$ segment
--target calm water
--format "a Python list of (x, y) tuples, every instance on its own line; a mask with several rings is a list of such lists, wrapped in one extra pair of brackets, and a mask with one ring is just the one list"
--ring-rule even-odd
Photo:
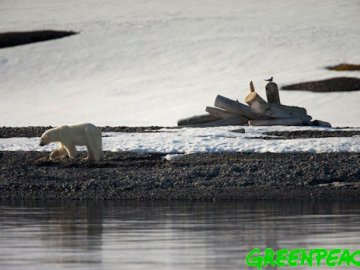
[(340, 203), (274, 203), (266, 202), (208, 203), (128, 202), (43, 202), (26, 201), (22, 202), (0, 202), (0, 269), (129, 269), (248, 269), (245, 265), (245, 256), (253, 247), (280, 249), (278, 248), (320, 247), (329, 248), (334, 247), (354, 249), (360, 249), (360, 204)]

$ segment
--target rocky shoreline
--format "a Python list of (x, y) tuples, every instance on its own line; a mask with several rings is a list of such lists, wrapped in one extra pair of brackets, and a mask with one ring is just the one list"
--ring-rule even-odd
[[(356, 136), (360, 135), (360, 129), (353, 130), (353, 129), (348, 127), (340, 129), (336, 128), (331, 130), (323, 129), (319, 130), (315, 129), (314, 130), (284, 131), (279, 131), (265, 132), (264, 135), (271, 136), (271, 138), (261, 137), (256, 137), (252, 139), (262, 138), (263, 139), (288, 139), (311, 138), (341, 137), (349, 137)], [(0, 127), (0, 138), (25, 137), (40, 137), (42, 133), (53, 127), (51, 126), (32, 126), (28, 127)], [(159, 132), (162, 128), (175, 129), (180, 129), (183, 127), (168, 127), (154, 126), (138, 127), (116, 126), (110, 127), (109, 125), (104, 127), (100, 127), (103, 132), (114, 132), (137, 133), (148, 133)], [(232, 130), (232, 132), (243, 132), (244, 130), (240, 128)]]
[(0, 176), (0, 189), (1, 199), (31, 199), (44, 200), (49, 199), (72, 200), (122, 200), (126, 199), (145, 200), (263, 200), (271, 199), (276, 200), (302, 199), (329, 200), (339, 199), (344, 200), (360, 200), (360, 153), (326, 153), (322, 154), (302, 153), (276, 154), (272, 153), (220, 153), (214, 154), (204, 153), (179, 156), (169, 160), (165, 158), (165, 154), (155, 153), (141, 153), (120, 152), (116, 153), (106, 152), (106, 160), (96, 164), (89, 164), (81, 159), (58, 161), (49, 161), (47, 157), (48, 153), (40, 152), (0, 152), (1, 171)]
[[(25, 137), (40, 137), (42, 133), (53, 127), (51, 126), (30, 126), (28, 127), (0, 127), (0, 138)], [(116, 126), (112, 127), (108, 126), (104, 126), (106, 127), (101, 127), (102, 132), (117, 132), (136, 133), (140, 133), (157, 132), (164, 127), (155, 126), (141, 127)]]
[[(72, 200), (211, 200), (309, 200), (360, 200), (360, 153), (286, 153), (281, 154), (269, 153), (201, 153), (185, 155), (171, 156), (161, 153), (105, 152), (105, 161), (89, 164), (83, 160), (84, 151), (75, 160), (49, 161), (47, 152), (28, 152), (16, 151), (12, 152), (2, 151), (0, 155), (0, 200), (17, 199), (28, 199), (45, 200), (49, 199)], [(283, 139), (359, 136), (360, 130), (325, 130), (274, 132), (266, 134)], [(37, 136), (50, 127), (25, 127), (21, 128), (3, 127), (0, 131), (0, 138), (15, 137), (32, 137)], [(103, 127), (102, 131), (135, 132), (157, 132), (162, 127)]]

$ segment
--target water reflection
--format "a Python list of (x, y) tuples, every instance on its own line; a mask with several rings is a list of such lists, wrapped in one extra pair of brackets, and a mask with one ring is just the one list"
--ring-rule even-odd
[(252, 248), (313, 248), (318, 247), (359, 249), (360, 238), (359, 217), (360, 205), (351, 203), (257, 202), (227, 202), (217, 203), (171, 202), (56, 202), (16, 201), (16, 202), (0, 202), (0, 269), (141, 269), (246, 269), (244, 258)]

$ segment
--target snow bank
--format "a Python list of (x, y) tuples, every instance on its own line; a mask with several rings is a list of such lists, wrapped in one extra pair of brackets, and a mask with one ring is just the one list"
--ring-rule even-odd
[[(324, 138), (304, 139), (277, 140), (254, 139), (257, 137), (266, 137), (263, 133), (269, 131), (281, 131), (304, 130), (308, 129), (317, 130), (321, 128), (313, 128), (305, 127), (301, 128), (283, 127), (257, 128), (251, 127), (247, 127), (245, 133), (233, 132), (239, 127), (220, 127), (218, 128), (194, 128), (172, 129), (164, 129), (160, 132), (152, 133), (118, 133), (114, 132), (104, 133), (103, 144), (104, 150), (109, 151), (157, 152), (177, 154), (182, 153), (217, 152), (272, 152), (276, 153), (297, 152), (360, 152), (360, 136), (344, 138)], [(0, 139), (0, 151), (50, 151), (56, 147), (56, 143), (45, 147), (39, 147), (39, 138), (10, 138), (8, 139)], [(82, 146), (78, 150), (85, 150)]]
[[(262, 95), (265, 84), (264, 79), (273, 75), (277, 83), (286, 84), (338, 76), (359, 76), (359, 72), (338, 73), (326, 70), (322, 67), (343, 62), (359, 63), (360, 25), (357, 20), (360, 10), (359, 0), (329, 0), (325, 2), (308, 0), (275, 0), (271, 1), (251, 0), (208, 1), (176, 0), (130, 0), (48, 1), (9, 0), (0, 2), (0, 32), (47, 29), (80, 31), (80, 34), (67, 38), (0, 50), (0, 124), (8, 126), (55, 125), (78, 122), (92, 122), (98, 125), (156, 125), (171, 126), (176, 124), (177, 119), (204, 112), (205, 105), (212, 105), (217, 94), (242, 100), (247, 93), (249, 80), (254, 80), (255, 86)], [(319, 94), (304, 92), (289, 92), (281, 91), (282, 103), (307, 107), (311, 116), (339, 125), (360, 126), (360, 92)]]

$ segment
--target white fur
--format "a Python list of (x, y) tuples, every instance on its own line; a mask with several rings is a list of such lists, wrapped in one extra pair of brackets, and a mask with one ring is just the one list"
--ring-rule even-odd
[(51, 152), (50, 157), (51, 160), (58, 158), (63, 158), (67, 156), (73, 159), (76, 155), (76, 145), (82, 145), (86, 146), (88, 155), (86, 159), (90, 161), (97, 161), (102, 160), (104, 156), (102, 149), (102, 139), (101, 130), (92, 124), (88, 123), (83, 123), (79, 124), (59, 126), (48, 130), (43, 133), (40, 140), (40, 145), (46, 145), (52, 142), (59, 142), (59, 147)]

